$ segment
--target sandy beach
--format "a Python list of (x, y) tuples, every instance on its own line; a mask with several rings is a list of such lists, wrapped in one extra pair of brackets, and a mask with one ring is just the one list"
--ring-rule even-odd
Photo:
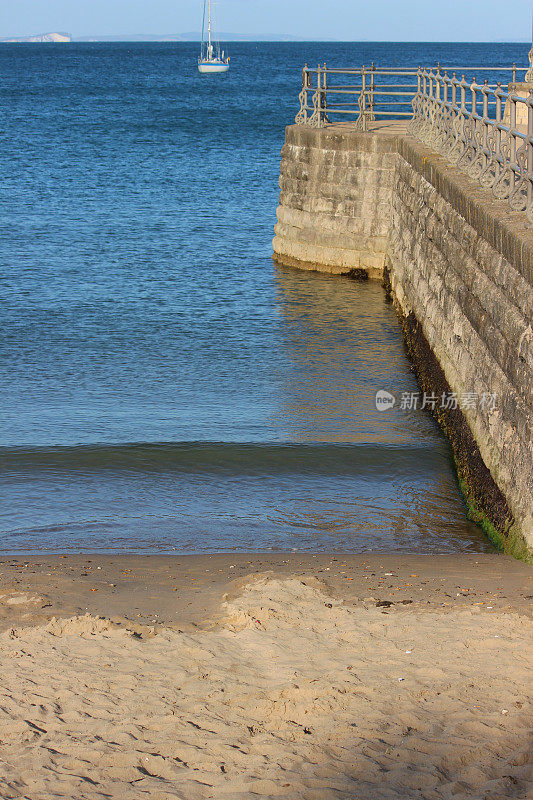
[(307, 556), (289, 555), (143, 556), (52, 556), (0, 559), (0, 697), (0, 797), (5, 798), (199, 798), (289, 798), (293, 800), (409, 800), (526, 798), (531, 781), (531, 636), (533, 601), (533, 575), (527, 566), (501, 555), (413, 556)]

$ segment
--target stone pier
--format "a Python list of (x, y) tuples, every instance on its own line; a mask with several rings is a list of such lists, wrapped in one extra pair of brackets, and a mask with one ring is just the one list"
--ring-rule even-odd
[(440, 396), (454, 394), (461, 402), (459, 408), (436, 408), (434, 413), (453, 446), (459, 480), (472, 518), (480, 523), (496, 545), (520, 558), (533, 559), (533, 230), (527, 226), (524, 213), (516, 212), (442, 158), (409, 136), (401, 124), (389, 123), (361, 133), (349, 127), (331, 126), (317, 129), (296, 125), (288, 127), (282, 154), (278, 216), (273, 246), (275, 260), (282, 264), (340, 274), (381, 279), (395, 302), (422, 390)]
[(294, 125), (287, 128), (282, 154), (280, 185), (281, 190), (274, 244), (275, 257), (278, 263), (346, 275), (354, 270), (362, 270), (371, 277), (381, 278), (385, 266), (389, 233), (392, 198), (397, 158), (399, 135), (405, 128), (402, 123), (382, 125), (374, 136), (347, 127), (335, 126), (318, 129)]

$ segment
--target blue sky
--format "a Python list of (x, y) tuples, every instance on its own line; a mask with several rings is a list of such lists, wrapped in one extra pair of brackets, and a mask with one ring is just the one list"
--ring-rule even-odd
[[(218, 30), (246, 34), (286, 34), (307, 39), (426, 41), (531, 41), (532, 0), (514, 0), (509, 4), (490, 0), (402, 0), (286, 0), (215, 0)], [(201, 26), (202, 0), (0, 0), (0, 37), (61, 30), (69, 32), (74, 36), (124, 34), (165, 34), (197, 31)]]

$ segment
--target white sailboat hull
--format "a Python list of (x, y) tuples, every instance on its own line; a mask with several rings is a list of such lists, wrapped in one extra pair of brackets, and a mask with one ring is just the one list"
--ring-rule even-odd
[(211, 73), (223, 73), (229, 71), (229, 64), (221, 62), (200, 62), (198, 65), (198, 69), (200, 73), (206, 74)]

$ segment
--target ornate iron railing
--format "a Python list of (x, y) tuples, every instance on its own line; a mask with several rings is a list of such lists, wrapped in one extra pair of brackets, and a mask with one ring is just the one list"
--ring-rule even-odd
[(439, 71), (420, 70), (418, 91), (413, 100), (414, 115), (408, 128), (413, 135), (465, 171), (485, 188), (490, 189), (496, 198), (507, 200), (513, 211), (525, 211), (529, 222), (533, 224), (533, 90), (526, 96), (502, 90), (501, 83), (492, 88), (488, 83), (478, 84), (475, 78), (471, 83)]
[[(528, 221), (533, 223), (533, 92), (526, 95), (504, 90), (500, 79), (505, 75), (511, 84), (523, 78), (526, 68), (510, 67), (437, 67), (433, 69), (389, 69), (372, 66), (353, 69), (330, 69), (325, 64), (313, 69), (305, 65), (302, 72), (302, 89), (299, 95), (300, 107), (295, 119), (296, 124), (320, 127), (345, 121), (352, 121), (357, 129), (367, 130), (371, 123), (394, 119), (405, 121), (412, 135), (427, 144), (478, 181), (483, 187), (492, 189), (495, 197), (508, 200), (511, 210), (526, 212)], [(477, 83), (476, 74), (488, 75), (482, 84)]]

